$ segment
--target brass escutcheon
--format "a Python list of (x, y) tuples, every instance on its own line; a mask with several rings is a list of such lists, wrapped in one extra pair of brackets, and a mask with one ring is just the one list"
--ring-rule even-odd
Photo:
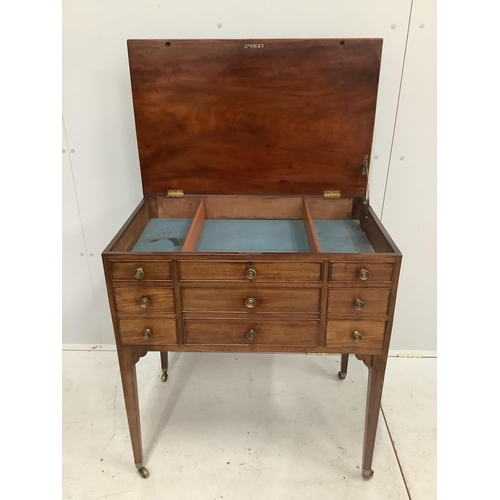
[(358, 331), (354, 331), (352, 334), (352, 338), (354, 342), (360, 342), (362, 340), (362, 336)]
[(251, 268), (250, 268), (246, 270), (245, 274), (246, 278), (247, 278), (251, 280), (255, 278), (256, 277), (256, 273), (255, 269)]
[(152, 335), (152, 331), (148, 328), (145, 328), (142, 333), (142, 337), (145, 339), (149, 339)]
[(139, 304), (142, 308), (146, 308), (150, 307), (151, 303), (151, 302), (148, 298), (144, 297), (139, 300)]
[(360, 299), (356, 299), (354, 302), (354, 308), (357, 310), (361, 310), (363, 309), (365, 305), (363, 301)]
[(142, 279), (144, 276), (144, 272), (142, 268), (139, 268), (135, 269), (133, 274), (136, 279)]
[(367, 280), (369, 278), (369, 274), (370, 274), (368, 270), (364, 269), (360, 269), (359, 272), (359, 278), (362, 280)]
[(246, 334), (246, 338), (251, 341), (255, 340), (256, 338), (256, 332), (253, 330), (249, 330)]
[(256, 300), (253, 298), (247, 298), (245, 301), (245, 306), (249, 308), (254, 308), (256, 305)]

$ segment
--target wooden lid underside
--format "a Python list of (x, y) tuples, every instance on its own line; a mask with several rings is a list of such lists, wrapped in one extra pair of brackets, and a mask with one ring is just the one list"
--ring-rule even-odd
[(367, 178), (362, 167), (364, 155), (370, 155), (373, 131), (382, 45), (381, 39), (300, 39), (296, 40), (128, 40), (128, 47), (137, 136), (144, 194), (165, 193), (169, 190), (183, 190), (185, 194), (252, 195), (321, 195), (326, 190), (340, 190), (343, 196), (364, 196)]

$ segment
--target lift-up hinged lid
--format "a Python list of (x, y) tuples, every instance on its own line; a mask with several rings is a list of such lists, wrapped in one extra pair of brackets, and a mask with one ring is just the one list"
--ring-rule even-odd
[(137, 136), (144, 194), (183, 190), (184, 194), (251, 195), (322, 195), (326, 191), (340, 191), (342, 196), (363, 196), (366, 191), (367, 157), (371, 150), (382, 45), (382, 39), (306, 39), (274, 40), (128, 40), (128, 47)]

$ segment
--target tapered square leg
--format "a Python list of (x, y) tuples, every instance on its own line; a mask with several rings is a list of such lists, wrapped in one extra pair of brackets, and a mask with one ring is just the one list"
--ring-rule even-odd
[(346, 378), (348, 365), (349, 355), (350, 354), (342, 354), (341, 357), (341, 368), (338, 374), (339, 379), (343, 380)]
[(369, 371), (367, 393), (364, 446), (362, 467), (364, 478), (369, 479), (373, 476), (372, 463), (377, 428), (381, 405), (381, 399), (387, 361), (387, 356), (378, 355), (374, 355), (372, 359), (372, 365), (368, 367)]
[(142, 477), (148, 477), (149, 473), (142, 463), (143, 459), (142, 443), (140, 421), (139, 403), (136, 370), (136, 359), (132, 350), (125, 348), (119, 348), (118, 354), (124, 397), (127, 416), (135, 464)]
[(161, 361), (161, 365), (162, 371), (161, 380), (165, 383), (168, 378), (168, 352), (160, 352)]

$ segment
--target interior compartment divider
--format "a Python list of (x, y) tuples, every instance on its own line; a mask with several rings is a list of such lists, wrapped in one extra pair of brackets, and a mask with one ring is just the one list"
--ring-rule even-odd
[(303, 221), (307, 239), (311, 253), (320, 253), (321, 251), (320, 246), (317, 235), (315, 230), (314, 223), (312, 218), (311, 213), (307, 199), (303, 199)]
[(194, 217), (192, 221), (191, 226), (185, 240), (184, 244), (182, 248), (182, 252), (195, 252), (198, 244), (199, 240), (205, 221), (205, 201), (202, 199), (199, 204), (198, 208)]

